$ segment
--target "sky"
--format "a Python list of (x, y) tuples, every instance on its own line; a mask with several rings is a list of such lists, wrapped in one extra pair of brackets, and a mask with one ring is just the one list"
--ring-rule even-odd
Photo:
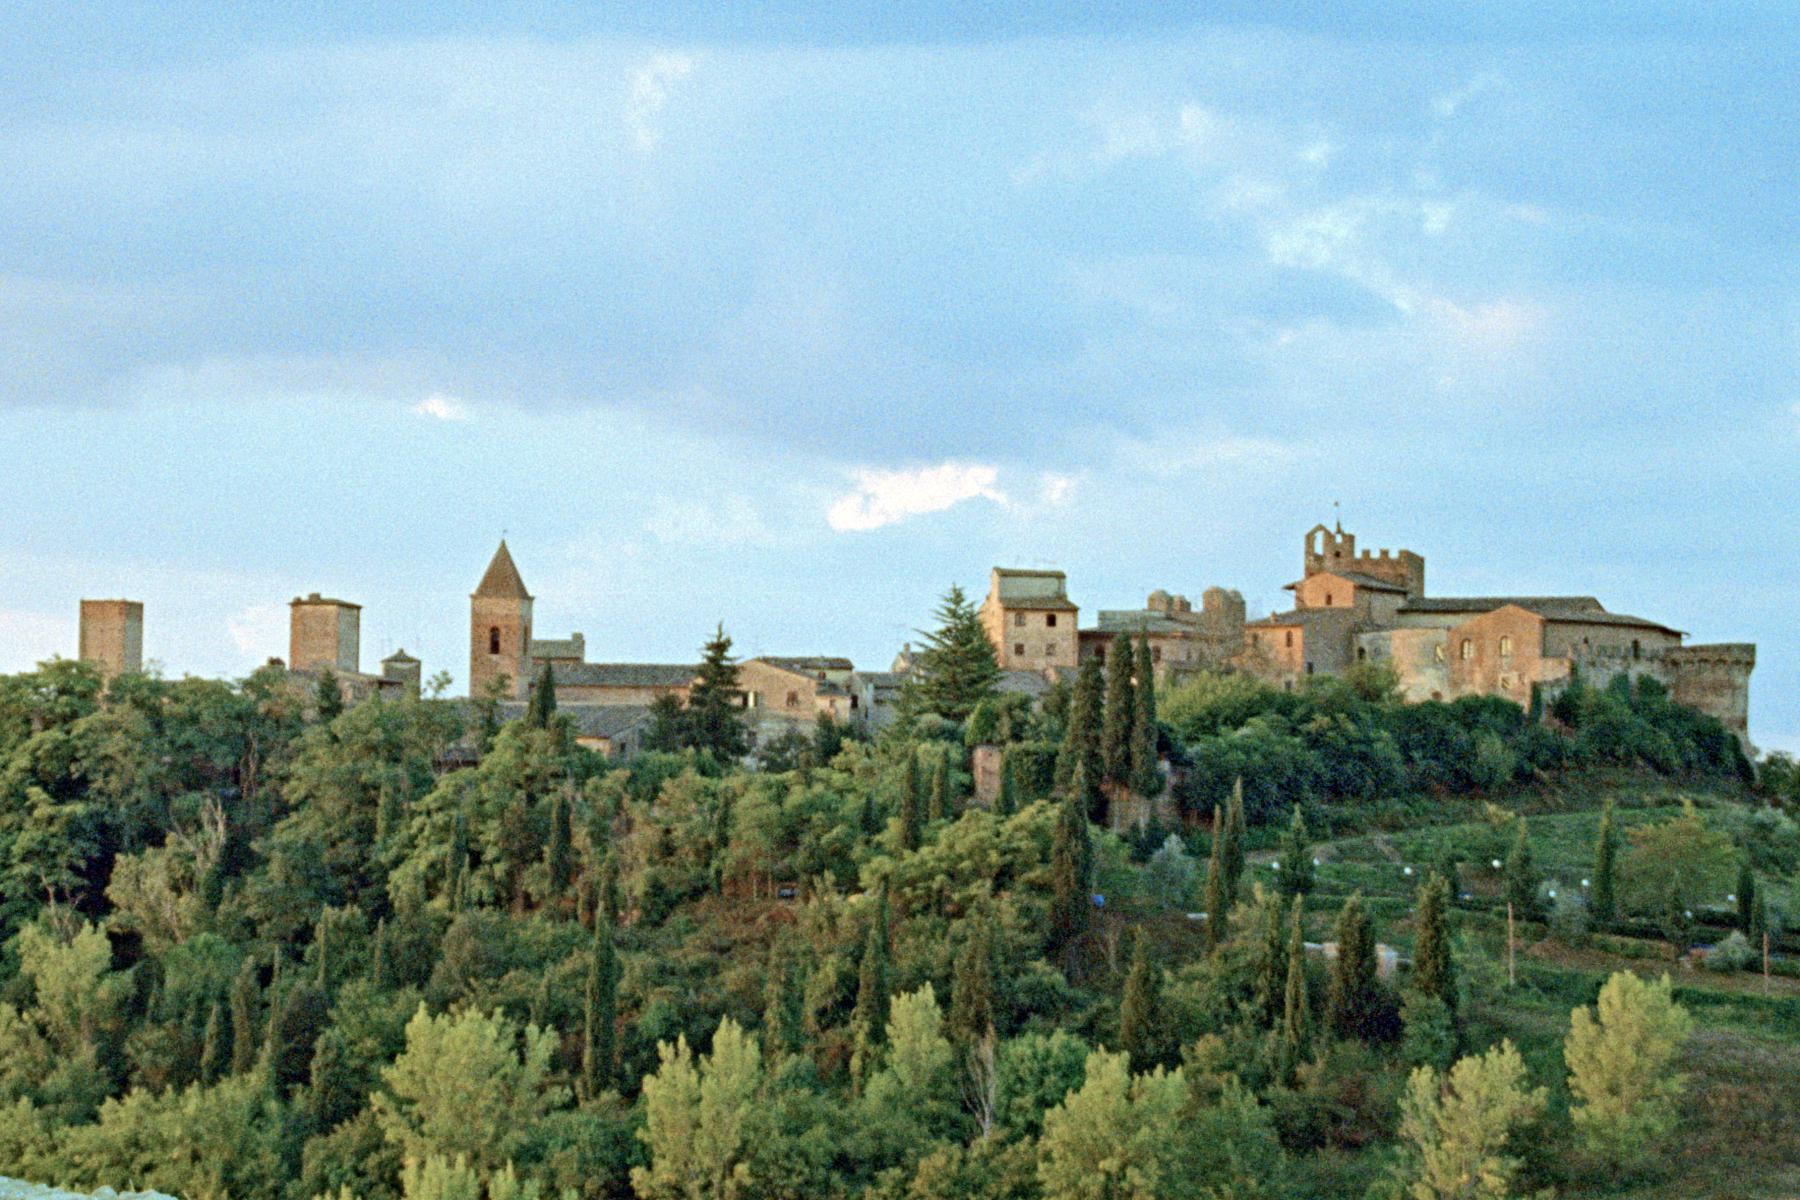
[(286, 651), (286, 601), (315, 590), (363, 604), (363, 667), (401, 646), (464, 683), (468, 596), (503, 534), (534, 594), (539, 637), (582, 631), (594, 660), (686, 660), (719, 621), (744, 653), (831, 653), (883, 668), (953, 583), (979, 597), (991, 565), (1059, 566), (1084, 609), (1136, 607), (1151, 589), (1239, 588), (1255, 613), (1282, 608), (1308, 526), (1340, 518), (1364, 545), (1423, 553), (1431, 593), (1580, 593), (1712, 641), (1758, 642), (1751, 733), (1758, 746), (1800, 750), (1800, 670), (1793, 543), (1800, 507), (1800, 126), (1792, 118), (1800, 34), (1782, 5), (1405, 4), (1023, 5), (1001, 18), (967, 4), (260, 6), (24, 3), (0, 15), (0, 487), (0, 672), (74, 652), (79, 597), (124, 595), (146, 602), (145, 652), (169, 674), (238, 675)]

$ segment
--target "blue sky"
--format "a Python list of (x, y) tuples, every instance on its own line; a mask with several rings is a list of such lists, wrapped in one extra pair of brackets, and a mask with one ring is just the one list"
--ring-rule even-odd
[(10, 503), (0, 548), (0, 671), (73, 649), (76, 599), (118, 593), (147, 601), (147, 651), (173, 673), (237, 673), (285, 650), (285, 600), (318, 589), (363, 602), (365, 665), (402, 643), (434, 669), (465, 670), (466, 597), (503, 530), (537, 599), (540, 632), (583, 631), (596, 658), (684, 658), (720, 618), (747, 652), (832, 652), (883, 665), (951, 581), (979, 593), (993, 563), (1061, 565), (1083, 607), (1127, 607), (1153, 588), (1237, 587), (1266, 612), (1298, 569), (1300, 534), (1337, 502), (1363, 543), (1425, 553), (1432, 592), (1580, 592), (1714, 640), (1758, 641), (1752, 733), (1760, 744), (1800, 747), (1791, 533), (1800, 509), (1800, 205), (1792, 17), (1776, 6), (1348, 5), (1322, 17), (1297, 6), (1036, 5), (987, 27), (971, 6), (531, 6), (448, 5), (335, 15), (277, 7), (223, 21), (212, 6), (22, 4), (0, 15), (0, 349), (0, 467)]

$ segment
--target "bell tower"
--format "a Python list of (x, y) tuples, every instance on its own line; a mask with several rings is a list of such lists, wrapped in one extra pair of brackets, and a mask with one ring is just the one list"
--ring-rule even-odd
[(471, 599), (469, 696), (479, 698), (494, 679), (506, 679), (505, 695), (515, 698), (524, 697), (529, 683), (529, 660), (531, 637), (532, 601), (503, 538)]

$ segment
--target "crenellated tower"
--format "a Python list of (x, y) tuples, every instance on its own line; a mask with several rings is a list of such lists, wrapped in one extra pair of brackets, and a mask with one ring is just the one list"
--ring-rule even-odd
[(525, 696), (529, 681), (529, 658), (531, 639), (532, 601), (503, 538), (471, 599), (469, 696), (482, 696), (493, 680), (504, 678), (508, 682), (504, 694), (516, 698)]

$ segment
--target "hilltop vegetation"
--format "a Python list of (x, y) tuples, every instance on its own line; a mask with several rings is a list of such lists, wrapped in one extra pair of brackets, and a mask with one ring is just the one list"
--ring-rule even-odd
[[(235, 683), (96, 675), (64, 661), (0, 682), (0, 1171), (50, 1184), (151, 1187), (187, 1198), (886, 1197), (1225, 1197), (1785, 1194), (1800, 1186), (1800, 997), (1785, 954), (1800, 833), (1775, 797), (1756, 792), (1735, 740), (1653, 688), (1574, 689), (1545, 714), (1493, 700), (1404, 706), (1372, 671), (1286, 693), (1211, 675), (1157, 695), (1144, 649), (1123, 643), (1037, 707), (995, 692), (991, 658), (953, 595), (893, 727), (872, 741), (830, 722), (740, 765), (724, 633), (702, 701), (658, 713), (660, 750), (617, 765), (579, 746), (549, 701), (507, 726), (463, 728), (461, 708), (439, 699), (372, 701), (341, 711), (271, 670)], [(992, 804), (972, 798), (974, 745), (1005, 747)], [(1679, 957), (1695, 943), (1721, 948), (1698, 968)], [(1119, 835), (1107, 823), (1129, 812), (1154, 815)], [(451, 766), (465, 737), (481, 750), (475, 765)], [(1794, 778), (1780, 762), (1763, 779), (1779, 794)]]

